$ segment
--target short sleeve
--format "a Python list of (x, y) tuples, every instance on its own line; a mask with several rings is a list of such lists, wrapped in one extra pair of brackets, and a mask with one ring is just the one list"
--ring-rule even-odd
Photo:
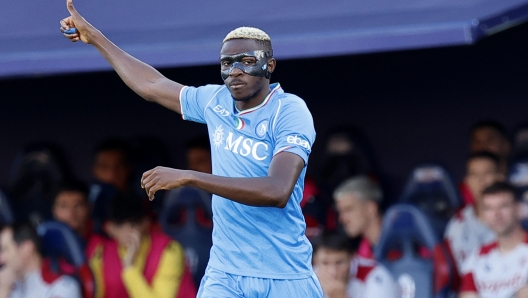
[(304, 102), (298, 97), (293, 96), (280, 99), (277, 114), (272, 125), (275, 141), (275, 147), (273, 153), (275, 155), (281, 152), (291, 152), (300, 156), (304, 161), (306, 166), (308, 163), (308, 159), (313, 144), (315, 140), (315, 131), (312, 116)]
[(222, 85), (207, 85), (205, 86), (197, 87), (193, 87), (185, 86), (181, 89), (180, 94), (180, 100), (182, 116), (184, 120), (187, 120), (201, 123), (205, 123), (205, 110), (207, 106), (217, 95), (221, 91), (226, 87)]

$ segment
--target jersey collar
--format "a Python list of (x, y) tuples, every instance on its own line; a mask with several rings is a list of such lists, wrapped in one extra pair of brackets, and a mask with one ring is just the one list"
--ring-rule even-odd
[(258, 105), (252, 108), (245, 110), (241, 111), (235, 106), (236, 112), (237, 110), (238, 115), (244, 115), (252, 112), (266, 105), (270, 100), (275, 93), (279, 93), (277, 94), (283, 93), (283, 91), (280, 85), (280, 83), (274, 83), (270, 85), (270, 87), (271, 91), (269, 93), (263, 101)]

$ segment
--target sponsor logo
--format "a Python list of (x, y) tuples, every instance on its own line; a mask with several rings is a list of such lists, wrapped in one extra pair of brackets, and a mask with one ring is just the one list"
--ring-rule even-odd
[(266, 119), (259, 122), (259, 123), (255, 128), (255, 134), (260, 138), (264, 137), (268, 129), (268, 125), (269, 123), (268, 119)]
[(216, 105), (216, 106), (212, 108), (214, 112), (215, 112), (220, 115), (226, 117), (224, 116), (229, 116), (230, 114), (230, 112), (228, 111), (220, 105)]
[(223, 129), (222, 125), (220, 125), (216, 127), (214, 132), (212, 135), (212, 139), (213, 143), (216, 147), (217, 149), (223, 143), (224, 139), (223, 135), (224, 135)]
[(237, 137), (239, 138), (234, 139), (234, 133), (230, 132), (225, 140), (226, 145), (225, 145), (224, 149), (243, 156), (250, 156), (256, 160), (260, 161), (266, 159), (269, 155), (263, 155), (259, 156), (258, 153), (259, 148), (264, 149), (267, 153), (269, 145), (265, 143), (259, 141), (255, 141), (249, 138), (245, 138), (242, 136)]
[(297, 135), (293, 135), (295, 136), (288, 136), (286, 140), (288, 143), (298, 145), (305, 148), (309, 150), (311, 150), (311, 146), (310, 146), (309, 142), (303, 139)]

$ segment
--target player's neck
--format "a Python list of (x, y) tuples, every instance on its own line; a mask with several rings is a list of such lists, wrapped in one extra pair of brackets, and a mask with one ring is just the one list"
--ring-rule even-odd
[(251, 109), (261, 104), (266, 98), (270, 92), (270, 88), (269, 84), (266, 84), (265, 86), (260, 89), (257, 93), (247, 100), (240, 101), (236, 101), (235, 105), (239, 111), (243, 111), (246, 110)]
[(497, 239), (499, 251), (502, 253), (507, 253), (511, 251), (518, 245), (524, 242), (526, 238), (526, 233), (519, 224), (514, 228), (515, 229), (506, 235), (499, 235)]
[(367, 226), (366, 230), (363, 234), (363, 236), (367, 239), (369, 243), (373, 246), (377, 245), (381, 231), (381, 218), (377, 217)]

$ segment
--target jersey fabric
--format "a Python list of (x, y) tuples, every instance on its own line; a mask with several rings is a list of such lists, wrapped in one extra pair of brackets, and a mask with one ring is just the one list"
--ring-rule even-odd
[(477, 218), (473, 205), (467, 205), (456, 214), (449, 222), (446, 228), (444, 237), (455, 260), (459, 272), (464, 260), (474, 251), (483, 245), (491, 242), (496, 239), (495, 233)]
[(225, 85), (210, 85), (199, 87), (184, 87), (180, 92), (181, 110), (183, 119), (207, 124), (211, 142), (211, 152), (214, 175), (230, 177), (263, 177), (267, 176), (272, 157), (282, 152), (294, 153), (304, 160), (305, 165), (294, 187), (292, 194), (284, 208), (247, 206), (216, 195), (212, 198), (213, 224), (213, 245), (208, 266), (229, 273), (244, 276), (278, 279), (295, 279), (310, 278), (312, 274), (311, 262), (312, 248), (305, 234), (305, 224), (300, 205), (308, 159), (315, 136), (312, 117), (304, 101), (298, 97), (284, 92), (279, 84), (275, 83), (270, 86), (270, 92), (261, 104), (253, 108), (241, 111), (237, 110), (234, 99)]
[(15, 283), (14, 288), (9, 297), (12, 298), (81, 298), (81, 293), (79, 284), (72, 277), (65, 275), (58, 275), (45, 266), (43, 266), (41, 271), (35, 271), (27, 275), (24, 280)]
[(497, 242), (486, 245), (475, 251), (465, 262), (462, 269), (462, 279), (461, 292), (473, 292), (478, 294), (480, 298), (512, 298), (519, 289), (528, 284), (528, 233), (523, 243), (519, 244), (511, 251), (504, 254), (499, 251)]
[(379, 264), (374, 260), (365, 258), (358, 256), (353, 259), (351, 265), (351, 271), (350, 280), (347, 289), (348, 296), (352, 298), (376, 298), (380, 297), (387, 298), (394, 298), (399, 297), (399, 289), (392, 276), (386, 268)]

